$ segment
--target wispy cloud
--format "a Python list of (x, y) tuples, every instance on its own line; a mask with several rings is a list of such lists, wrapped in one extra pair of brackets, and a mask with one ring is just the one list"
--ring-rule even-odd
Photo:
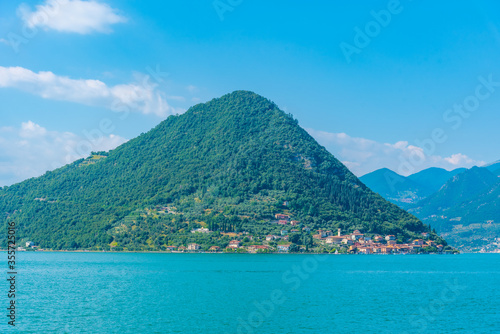
[(401, 161), (407, 161), (416, 156), (420, 157), (419, 164), (414, 166), (412, 173), (431, 167), (441, 167), (449, 170), (461, 167), (465, 167), (469, 168), (475, 165), (484, 165), (483, 161), (475, 160), (461, 153), (454, 154), (449, 157), (444, 157), (437, 155), (433, 155), (429, 156), (424, 154), (424, 149), (417, 146), (411, 145), (406, 141), (400, 141), (393, 144), (387, 143), (382, 143), (364, 138), (352, 137), (344, 133), (333, 133), (311, 129), (306, 129), (320, 144), (324, 146), (350, 169), (355, 174), (360, 176), (380, 168), (388, 168), (401, 174), (407, 175), (406, 170), (400, 171)]
[(118, 14), (116, 9), (111, 8), (109, 5), (96, 1), (68, 0), (47, 0), (41, 5), (37, 5), (34, 11), (27, 4), (21, 4), (18, 8), (18, 14), (27, 26), (31, 28), (39, 27), (48, 30), (53, 30), (61, 32), (65, 32), (83, 34), (89, 34), (94, 32), (107, 33), (111, 32), (111, 25), (126, 22), (126, 18)]
[(122, 110), (124, 109), (141, 112), (145, 114), (155, 114), (162, 117), (170, 114), (174, 114), (180, 111), (170, 106), (161, 92), (156, 89), (158, 85), (149, 85), (147, 79), (141, 82), (109, 86), (100, 80), (86, 79), (73, 79), (63, 76), (59, 76), (49, 71), (36, 73), (30, 70), (20, 67), (4, 67), (0, 66), (0, 87), (9, 88), (15, 88), (41, 97), (46, 99), (75, 102), (91, 106), (96, 106), (103, 107), (114, 110)]
[(481, 166), (485, 164), (485, 162), (483, 161), (476, 161), (463, 154), (459, 153), (458, 154), (454, 154), (449, 157), (444, 158), (446, 161), (452, 165), (456, 166), (469, 165), (474, 164), (472, 165), (477, 165)]
[(69, 132), (50, 131), (36, 123), (29, 121), (23, 123), (18, 127), (6, 127), (0, 128), (0, 186), (9, 185), (31, 177), (39, 176), (49, 170), (55, 169), (80, 158), (87, 157), (91, 151), (107, 151), (115, 148), (126, 141), (126, 139), (112, 134), (90, 140), (82, 136)]
[(192, 94), (193, 94), (199, 91), (198, 87), (197, 87), (193, 85), (188, 85), (186, 88), (188, 91), (189, 92)]

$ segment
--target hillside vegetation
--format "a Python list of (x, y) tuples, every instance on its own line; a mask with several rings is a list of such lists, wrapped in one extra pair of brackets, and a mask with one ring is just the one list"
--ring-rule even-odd
[[(346, 231), (358, 229), (366, 233), (396, 234), (406, 238), (416, 237), (428, 228), (421, 221), (374, 193), (356, 178), (349, 170), (299, 126), (296, 120), (282, 111), (272, 102), (254, 93), (243, 91), (237, 91), (206, 103), (194, 106), (182, 115), (169, 117), (153, 129), (109, 152), (97, 152), (87, 159), (83, 159), (46, 174), (0, 190), (0, 211), (3, 221), (17, 221), (18, 237), (32, 240), (43, 248), (62, 249), (108, 249), (111, 245), (118, 249), (141, 250), (161, 250), (167, 245), (198, 242), (204, 245), (225, 245), (229, 239), (223, 232), (247, 232), (258, 237), (280, 229), (273, 221), (275, 213), (287, 213), (304, 227), (333, 229), (339, 227)], [(192, 229), (205, 226), (215, 233), (206, 234), (190, 233)], [(307, 243), (308, 235), (301, 235), (302, 243)], [(433, 233), (431, 238), (439, 238)]]

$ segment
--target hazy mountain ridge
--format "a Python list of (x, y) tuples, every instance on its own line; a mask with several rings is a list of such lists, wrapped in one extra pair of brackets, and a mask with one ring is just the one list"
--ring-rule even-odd
[(453, 177), (437, 192), (416, 204), (412, 210), (413, 212), (417, 212), (421, 215), (425, 216), (434, 215), (438, 213), (443, 213), (450, 210), (455, 207), (459, 207), (465, 205), (481, 195), (484, 191), (488, 192), (500, 180), (495, 175), (485, 168), (474, 167)]
[(496, 162), (489, 164), (487, 164), (486, 166), (482, 166), (485, 167), (495, 175), (500, 176), (500, 161), (496, 161)]
[(411, 175), (406, 177), (398, 174), (386, 168), (382, 168), (359, 178), (361, 181), (366, 184), (369, 188), (378, 193), (386, 199), (398, 205), (403, 208), (407, 209), (436, 192), (452, 177), (466, 170), (465, 168), (461, 168), (450, 171), (439, 168), (430, 168)]
[(431, 193), (437, 192), (449, 179), (467, 170), (466, 168), (458, 168), (451, 171), (446, 170), (441, 168), (432, 167), (408, 176), (407, 178), (427, 187)]
[[(381, 179), (371, 179), (370, 175), (359, 178), (374, 190), (381, 189), (381, 195), (409, 211), (434, 228), (455, 246), (470, 250), (493, 244), (500, 235), (500, 180), (497, 168), (500, 164), (496, 162), (483, 167), (474, 167), (470, 169), (457, 169), (449, 172), (438, 168), (431, 168), (409, 176), (405, 178), (396, 174), (392, 179), (400, 179), (402, 185), (407, 185), (409, 180), (427, 185), (427, 189), (438, 189), (425, 197), (425, 187), (418, 188), (417, 195), (424, 197), (413, 203), (406, 203), (402, 202), (401, 192), (386, 193), (387, 185), (380, 185)], [(374, 175), (379, 174), (381, 170), (370, 173)], [(444, 180), (449, 176), (449, 180)]]

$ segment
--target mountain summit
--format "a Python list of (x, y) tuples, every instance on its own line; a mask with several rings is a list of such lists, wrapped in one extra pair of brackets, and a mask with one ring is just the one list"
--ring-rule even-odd
[(202, 227), (221, 232), (247, 232), (257, 236), (274, 231), (277, 225), (272, 223), (276, 214), (286, 214), (304, 226), (329, 229), (340, 228), (347, 231), (359, 229), (366, 233), (398, 234), (402, 239), (416, 236), (429, 229), (416, 218), (374, 193), (362, 183), (341, 163), (305, 131), (292, 116), (284, 113), (272, 102), (252, 92), (237, 91), (195, 106), (182, 115), (169, 117), (153, 129), (109, 152), (96, 152), (90, 156), (39, 177), (0, 190), (0, 210), (5, 221), (17, 221), (19, 238), (28, 238), (43, 247), (56, 249), (105, 248), (111, 245), (134, 249), (156, 250), (177, 240), (190, 241), (191, 229)]

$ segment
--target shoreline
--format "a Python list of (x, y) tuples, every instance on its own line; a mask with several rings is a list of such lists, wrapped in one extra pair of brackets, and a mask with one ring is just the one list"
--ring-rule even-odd
[[(15, 252), (40, 253), (45, 253), (49, 252), (54, 253), (114, 253), (118, 254), (123, 253), (123, 254), (130, 253), (139, 253), (162, 254), (216, 254), (249, 255), (272, 255), (270, 254), (279, 255), (346, 255), (353, 256), (351, 255), (369, 256), (374, 255), (378, 256), (399, 255), (405, 256), (406, 255), (448, 255), (471, 254), (500, 254), (497, 252), (470, 252), (448, 253), (401, 253), (379, 254), (347, 253), (318, 253), (314, 252), (304, 253), (275, 252), (261, 253), (244, 253), (204, 252), (184, 252), (150, 251), (109, 251), (87, 250), (54, 250), (32, 251), (17, 251)], [(0, 248), (0, 252), (6, 252), (8, 251)]]

